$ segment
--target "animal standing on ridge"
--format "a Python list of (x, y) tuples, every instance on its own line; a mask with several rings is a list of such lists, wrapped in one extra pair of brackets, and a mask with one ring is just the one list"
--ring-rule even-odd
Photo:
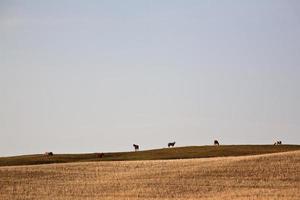
[(175, 141), (171, 143), (168, 143), (168, 147), (174, 147), (176, 142)]
[(49, 156), (53, 156), (54, 155), (53, 152), (45, 152), (44, 155)]
[(214, 140), (214, 145), (219, 146), (219, 144), (218, 140)]
[(139, 150), (139, 145), (135, 144), (133, 144), (133, 146), (136, 152), (137, 151)]
[(281, 145), (282, 143), (282, 141), (277, 141), (273, 144), (276, 145)]
[(96, 153), (97, 157), (99, 158), (103, 158), (104, 157), (104, 153)]

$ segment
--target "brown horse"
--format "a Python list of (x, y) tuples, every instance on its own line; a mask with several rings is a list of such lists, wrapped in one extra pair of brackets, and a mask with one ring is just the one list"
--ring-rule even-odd
[(96, 156), (99, 158), (103, 158), (104, 157), (104, 153), (96, 153)]
[(214, 145), (219, 146), (219, 144), (218, 140), (214, 140)]
[(139, 150), (139, 145), (135, 144), (133, 144), (133, 146), (136, 152), (137, 151)]
[(176, 142), (175, 141), (171, 143), (168, 143), (168, 147), (174, 147)]
[(45, 152), (44, 155), (49, 156), (53, 156), (54, 155), (53, 152)]
[(273, 144), (276, 145), (281, 145), (282, 143), (282, 141), (277, 141)]

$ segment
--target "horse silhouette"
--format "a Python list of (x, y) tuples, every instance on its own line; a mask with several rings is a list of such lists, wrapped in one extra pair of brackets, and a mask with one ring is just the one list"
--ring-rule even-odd
[(44, 155), (49, 156), (53, 156), (54, 155), (53, 152), (45, 152)]
[(219, 144), (218, 140), (214, 140), (214, 145), (219, 146)]
[(135, 144), (133, 144), (133, 146), (136, 152), (137, 151), (139, 150), (139, 145)]
[(273, 144), (276, 145), (281, 145), (282, 143), (282, 141), (277, 141)]
[(174, 141), (175, 142), (168, 143), (168, 147), (174, 147), (176, 142)]

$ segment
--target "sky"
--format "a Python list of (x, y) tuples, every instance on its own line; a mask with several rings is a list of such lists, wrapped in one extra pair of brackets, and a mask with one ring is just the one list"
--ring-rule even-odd
[(300, 144), (300, 3), (296, 0), (226, 0), (222, 1), (206, 0), (176, 0), (148, 1), (144, 0), (70, 1), (63, 0), (43, 1), (26, 1), (0, 0), (0, 156), (42, 153), (46, 151), (57, 153), (101, 152), (131, 151), (133, 143), (139, 144), (141, 149), (149, 149), (166, 147), (168, 142), (176, 141), (176, 146), (201, 145), (211, 145), (214, 139), (218, 139), (221, 144), (271, 144), (276, 140), (291, 144)]

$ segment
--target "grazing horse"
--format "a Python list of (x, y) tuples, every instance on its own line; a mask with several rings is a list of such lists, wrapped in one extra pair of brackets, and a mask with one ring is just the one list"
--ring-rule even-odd
[(175, 141), (171, 143), (168, 143), (168, 147), (174, 147), (176, 142)]
[(133, 144), (133, 146), (136, 152), (137, 151), (139, 150), (139, 145), (135, 144)]
[(282, 141), (277, 141), (273, 144), (276, 145), (281, 145), (282, 143)]
[(97, 157), (99, 158), (103, 158), (104, 157), (104, 153), (96, 153)]
[(218, 140), (214, 140), (214, 145), (219, 146), (219, 144)]
[(53, 152), (45, 152), (44, 155), (49, 156), (53, 156), (54, 155)]

